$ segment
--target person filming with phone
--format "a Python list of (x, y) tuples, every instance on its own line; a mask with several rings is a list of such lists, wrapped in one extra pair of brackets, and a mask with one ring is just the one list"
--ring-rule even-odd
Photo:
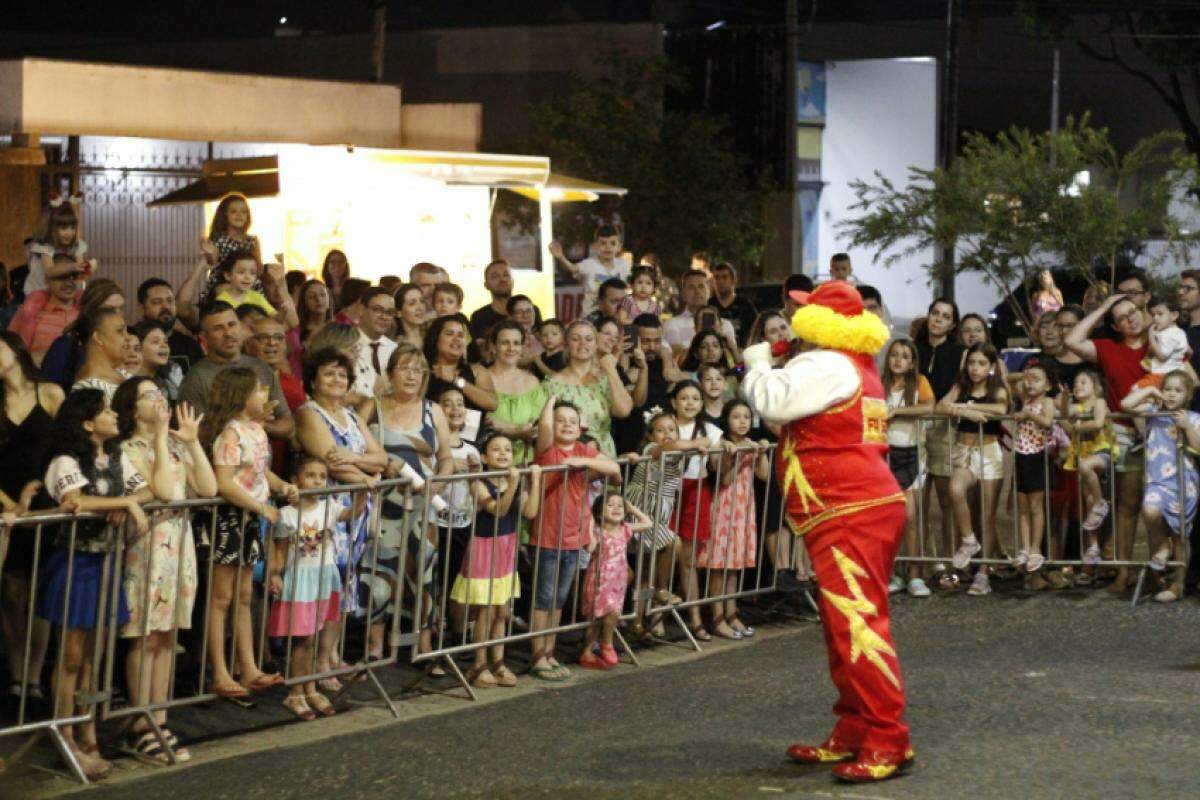
[(685, 307), (682, 312), (664, 323), (663, 330), (663, 340), (678, 354), (687, 350), (699, 330), (715, 330), (730, 347), (735, 360), (740, 360), (735, 331), (730, 320), (720, 318), (716, 309), (709, 305), (710, 291), (708, 276), (700, 270), (689, 270), (681, 278), (681, 293)]

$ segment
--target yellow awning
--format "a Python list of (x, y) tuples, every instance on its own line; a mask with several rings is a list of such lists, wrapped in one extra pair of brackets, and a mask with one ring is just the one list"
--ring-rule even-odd
[(601, 194), (607, 194), (623, 196), (627, 193), (627, 189), (551, 172), (543, 186), (518, 187), (512, 186), (506, 188), (535, 201), (541, 200), (542, 192), (552, 202), (594, 202)]

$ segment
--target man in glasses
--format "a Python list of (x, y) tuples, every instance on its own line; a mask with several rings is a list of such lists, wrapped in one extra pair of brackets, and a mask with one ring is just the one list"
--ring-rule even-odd
[(394, 324), (396, 309), (394, 297), (381, 287), (372, 287), (362, 294), (363, 311), (358, 324), (360, 335), (359, 356), (355, 366), (356, 378), (353, 392), (363, 397), (374, 398), (377, 378), (385, 375), (389, 358), (397, 345), (388, 335)]
[[(294, 415), (306, 399), (305, 392), (302, 379), (286, 370), (287, 356), (286, 334), (283, 324), (276, 318), (264, 316), (255, 321), (252, 334), (246, 341), (244, 349), (247, 354), (257, 358), (266, 364), (274, 373), (278, 380), (283, 397), (290, 411)], [(287, 456), (287, 440), (273, 437), (270, 440), (274, 464), (284, 464)]]
[[(1070, 331), (1065, 340), (1067, 347), (1086, 361), (1098, 365), (1104, 376), (1105, 396), (1110, 411), (1118, 411), (1122, 400), (1138, 380), (1146, 374), (1141, 364), (1149, 351), (1144, 306), (1148, 298), (1144, 275), (1132, 272), (1117, 283), (1119, 288), (1133, 292), (1130, 296), (1118, 292), (1109, 297)], [(1116, 555), (1121, 560), (1130, 561), (1141, 502), (1143, 462), (1142, 444), (1135, 428), (1127, 419), (1112, 420), (1118, 450), (1113, 466), (1116, 478), (1116, 507), (1115, 511)], [(1089, 334), (1107, 315), (1116, 334), (1116, 339), (1088, 339)], [(1128, 568), (1120, 567), (1115, 581), (1109, 590), (1116, 593), (1125, 592), (1129, 579)], [(1110, 510), (1106, 501), (1102, 501), (1091, 510), (1106, 517)]]

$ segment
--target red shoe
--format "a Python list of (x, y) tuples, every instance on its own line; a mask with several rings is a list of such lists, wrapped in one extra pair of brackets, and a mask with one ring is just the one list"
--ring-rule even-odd
[(607, 666), (616, 666), (619, 662), (619, 658), (614, 647), (610, 646), (601, 645), (600, 650), (600, 658)]
[(809, 764), (833, 763), (851, 760), (856, 755), (853, 748), (830, 738), (819, 745), (808, 745), (796, 743), (789, 746), (786, 753), (787, 757), (795, 762)]
[(914, 760), (914, 751), (910, 749), (903, 753), (892, 753), (873, 751), (862, 753), (856, 761), (836, 765), (833, 769), (834, 776), (842, 781), (851, 782), (874, 782), (881, 781), (894, 777), (911, 766)]
[(582, 667), (588, 669), (603, 670), (607, 670), (608, 666), (601, 658), (597, 656), (588, 649), (580, 656), (578, 664)]

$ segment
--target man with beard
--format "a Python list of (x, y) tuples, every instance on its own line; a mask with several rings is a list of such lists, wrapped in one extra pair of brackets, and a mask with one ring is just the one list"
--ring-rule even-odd
[(139, 321), (148, 320), (158, 322), (170, 331), (168, 338), (172, 360), (179, 364), (185, 376), (193, 364), (205, 357), (203, 351), (196, 339), (178, 329), (176, 325), (176, 297), (173, 289), (168, 282), (160, 278), (151, 278), (142, 282), (137, 288), (137, 304), (140, 317)]
[(485, 268), (484, 283), (492, 298), (491, 302), (472, 313), (469, 326), (472, 339), (478, 341), (486, 338), (493, 325), (507, 317), (507, 303), (513, 292), (513, 279), (508, 262), (496, 259)]

